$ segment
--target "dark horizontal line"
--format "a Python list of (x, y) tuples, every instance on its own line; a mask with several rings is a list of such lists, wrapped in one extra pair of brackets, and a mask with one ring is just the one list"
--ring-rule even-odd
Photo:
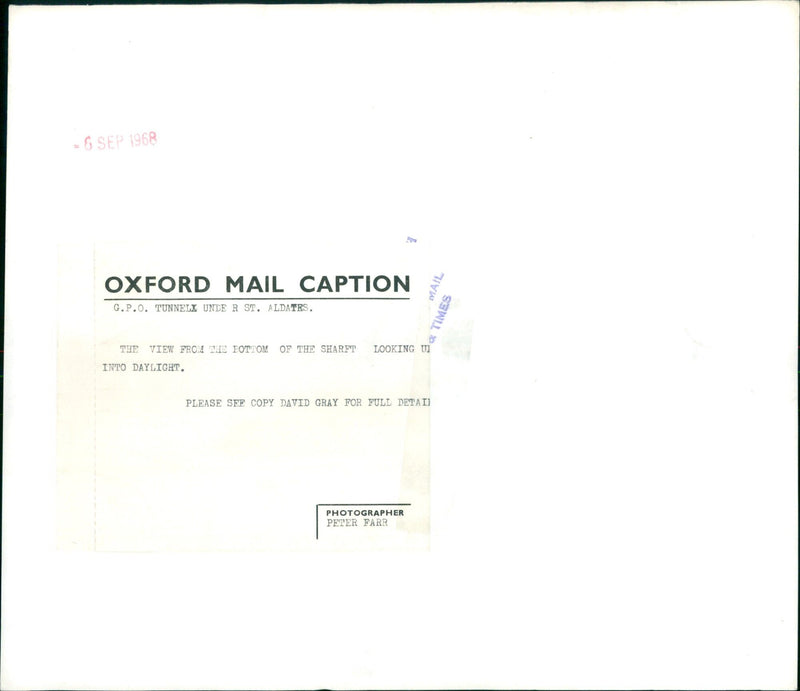
[(224, 297), (222, 298), (104, 298), (104, 301), (157, 301), (161, 302), (168, 301), (214, 301), (237, 300), (260, 301), (295, 301), (318, 300), (410, 300), (410, 297)]
[(339, 503), (335, 504), (317, 504), (317, 506), (410, 506), (410, 503), (358, 503), (354, 504), (344, 503)]

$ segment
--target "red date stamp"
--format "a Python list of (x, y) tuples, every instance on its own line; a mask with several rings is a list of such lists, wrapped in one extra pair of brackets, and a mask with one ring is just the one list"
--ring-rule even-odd
[(73, 148), (86, 151), (117, 151), (126, 148), (154, 147), (158, 145), (158, 137), (156, 131), (143, 131), (124, 134), (114, 134), (94, 136), (90, 135), (86, 136), (81, 143), (73, 144)]

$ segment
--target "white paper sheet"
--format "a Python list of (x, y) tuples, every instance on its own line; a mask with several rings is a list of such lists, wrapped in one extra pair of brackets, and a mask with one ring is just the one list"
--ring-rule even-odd
[(795, 688), (797, 658), (797, 493), (798, 5), (790, 2), (567, 4), (14, 7), (10, 8), (3, 504), (2, 689), (477, 688)]

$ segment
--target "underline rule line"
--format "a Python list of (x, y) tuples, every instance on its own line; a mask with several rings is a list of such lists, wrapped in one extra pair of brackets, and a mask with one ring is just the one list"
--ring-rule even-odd
[(104, 298), (103, 301), (157, 301), (161, 302), (168, 301), (217, 301), (236, 300), (259, 301), (297, 301), (320, 300), (410, 300), (410, 297), (235, 297), (209, 298)]

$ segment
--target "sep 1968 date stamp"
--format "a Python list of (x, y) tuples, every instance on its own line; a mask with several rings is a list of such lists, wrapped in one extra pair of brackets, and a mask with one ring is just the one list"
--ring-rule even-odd
[(159, 145), (158, 133), (153, 130), (135, 132), (92, 135), (85, 136), (80, 143), (73, 143), (73, 148), (87, 152), (98, 151), (119, 151), (123, 149), (153, 148)]

